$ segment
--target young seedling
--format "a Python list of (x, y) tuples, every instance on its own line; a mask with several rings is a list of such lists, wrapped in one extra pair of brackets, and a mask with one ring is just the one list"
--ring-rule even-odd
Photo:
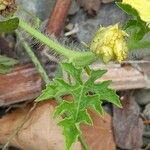
[[(94, 82), (101, 77), (106, 73), (106, 70), (96, 70), (90, 69), (89, 65), (94, 62), (101, 59), (106, 63), (117, 60), (121, 64), (127, 57), (129, 50), (133, 50), (137, 48), (150, 48), (150, 42), (143, 40), (144, 35), (150, 31), (149, 26), (149, 22), (146, 23), (147, 20), (145, 16), (143, 18), (141, 11), (136, 7), (135, 3), (131, 3), (127, 0), (122, 2), (118, 2), (117, 5), (126, 12), (130, 15), (134, 16), (132, 20), (128, 20), (128, 21), (124, 27), (124, 31), (120, 28), (118, 24), (107, 27), (102, 27), (96, 32), (94, 37), (90, 45), (88, 45), (90, 51), (77, 51), (73, 48), (67, 47), (60, 43), (55, 40), (49, 38), (36, 29), (27, 24), (24, 20), (19, 19), (19, 23), (16, 19), (16, 24), (19, 28), (23, 30), (43, 44), (44, 44), (54, 51), (56, 53), (64, 57), (63, 62), (60, 62), (61, 68), (69, 74), (71, 81), (66, 81), (63, 77), (59, 78), (54, 78), (51, 82), (46, 85), (46, 89), (42, 91), (42, 93), (36, 100), (36, 102), (40, 102), (45, 100), (49, 100), (55, 98), (58, 104), (55, 110), (54, 114), (54, 118), (61, 117), (62, 119), (57, 123), (62, 127), (65, 138), (65, 150), (70, 150), (74, 142), (79, 140), (84, 150), (88, 150), (88, 147), (84, 141), (80, 127), (80, 123), (85, 123), (92, 126), (92, 119), (89, 114), (88, 111), (89, 108), (95, 110), (101, 117), (104, 113), (102, 105), (105, 100), (121, 108), (121, 104), (119, 98), (114, 90), (109, 88), (111, 81), (105, 81), (98, 83)], [(82, 75), (85, 71), (88, 75), (88, 78), (85, 82), (82, 78)], [(69, 102), (64, 96), (67, 95), (71, 95), (72, 98)], [(149, 6), (150, 2), (145, 0), (147, 5)], [(33, 54), (31, 58), (33, 60), (35, 56)], [(3, 6), (2, 9), (5, 11)]]

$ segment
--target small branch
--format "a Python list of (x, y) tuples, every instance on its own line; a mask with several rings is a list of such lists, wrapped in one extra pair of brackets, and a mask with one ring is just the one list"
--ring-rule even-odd
[(150, 120), (145, 120), (143, 121), (145, 125), (147, 124), (148, 125), (149, 124), (150, 126)]
[(76, 33), (80, 31), (79, 30), (78, 24), (75, 24), (75, 27), (70, 31), (65, 33), (64, 36), (66, 36), (66, 37)]
[(46, 32), (53, 34), (57, 37), (58, 37), (63, 30), (64, 28), (66, 18), (70, 7), (72, 2), (72, 0), (57, 0), (51, 15), (50, 15), (47, 28)]

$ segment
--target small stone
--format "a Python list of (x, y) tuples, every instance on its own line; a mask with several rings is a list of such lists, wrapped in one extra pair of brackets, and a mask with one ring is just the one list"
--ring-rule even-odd
[[(42, 21), (48, 18), (50, 14), (50, 12), (52, 12), (55, 2), (55, 0), (42, 0), (36, 1), (38, 0), (32, 0), (28, 2), (26, 1), (28, 0), (23, 0), (19, 1), (21, 0), (16, 0), (17, 4), (21, 5), (24, 9), (25, 7), (25, 10), (36, 16), (42, 20)], [(29, 15), (28, 17), (30, 18)]]
[(147, 104), (143, 112), (144, 117), (149, 120), (150, 118), (150, 103), (148, 104)]
[(70, 23), (69, 24), (65, 26), (65, 29), (68, 31), (72, 30), (74, 27), (74, 25)]
[(149, 103), (150, 101), (150, 90), (142, 89), (141, 90), (137, 90), (134, 95), (135, 95), (136, 102), (140, 105), (145, 105)]
[(80, 42), (82, 42), (89, 43), (91, 40), (95, 32), (100, 25), (105, 26), (113, 25), (119, 22), (121, 26), (126, 20), (127, 19), (127, 15), (113, 3), (109, 3), (111, 4), (105, 4), (101, 5), (101, 7), (97, 14), (97, 16), (93, 17), (88, 17), (84, 11), (78, 11), (74, 17), (72, 17), (71, 22), (71, 23), (76, 24), (76, 23), (79, 24), (79, 31), (81, 31), (77, 33), (77, 37)]
[(132, 93), (126, 93), (126, 95), (124, 94), (122, 102), (122, 109), (114, 107), (113, 108), (113, 125), (115, 141), (118, 147), (122, 149), (135, 150), (140, 150), (140, 148), (142, 145), (142, 139), (143, 131), (144, 127), (143, 122), (141, 118), (139, 118), (140, 110), (140, 109), (136, 102), (135, 103), (135, 99), (132, 95), (128, 95)]
[(75, 0), (72, 0), (72, 3), (68, 14), (70, 15), (74, 15), (75, 13), (79, 11), (80, 7), (79, 6)]

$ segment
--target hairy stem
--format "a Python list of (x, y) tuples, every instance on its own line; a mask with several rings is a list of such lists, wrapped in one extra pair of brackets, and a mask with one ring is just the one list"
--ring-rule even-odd
[(31, 48), (28, 44), (22, 37), (22, 36), (18, 34), (18, 35), (22, 42), (23, 46), (25, 49), (27, 53), (31, 59), (34, 64), (36, 68), (40, 74), (45, 83), (46, 84), (50, 83), (50, 80), (45, 70), (39, 61), (34, 53)]
[(88, 64), (89, 64), (97, 59), (96, 58), (96, 57), (94, 53), (89, 51), (86, 52), (74, 51), (70, 49), (65, 47), (56, 41), (54, 41), (51, 39), (50, 39), (40, 32), (30, 26), (25, 22), (23, 20), (19, 20), (19, 27), (23, 29), (32, 36), (39, 40), (41, 42), (46, 45), (50, 48), (52, 49), (57, 53), (61, 55), (66, 57), (68, 59), (75, 64), (80, 65), (78, 66), (82, 66)]

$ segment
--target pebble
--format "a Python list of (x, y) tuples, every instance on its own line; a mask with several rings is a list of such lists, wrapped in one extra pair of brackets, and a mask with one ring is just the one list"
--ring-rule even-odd
[(115, 0), (101, 0), (103, 4), (104, 3), (110, 3), (114, 1)]
[(150, 90), (142, 89), (141, 90), (137, 90), (134, 95), (135, 95), (136, 102), (140, 105), (145, 105), (149, 103), (150, 101)]
[(147, 104), (143, 112), (144, 117), (149, 120), (150, 120), (150, 103), (148, 104)]

